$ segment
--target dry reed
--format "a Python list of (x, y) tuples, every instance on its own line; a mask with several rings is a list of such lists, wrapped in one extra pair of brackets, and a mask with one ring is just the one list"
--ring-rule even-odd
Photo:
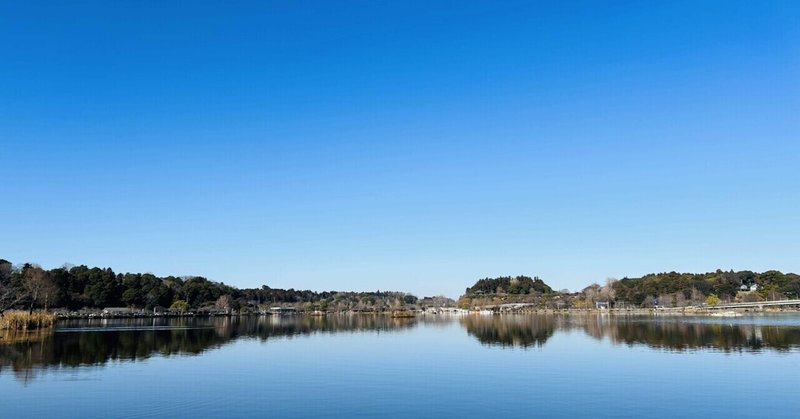
[(7, 311), (0, 316), (0, 329), (17, 330), (28, 330), (48, 328), (55, 325), (57, 318), (54, 314), (42, 311), (36, 311), (32, 313), (24, 311)]

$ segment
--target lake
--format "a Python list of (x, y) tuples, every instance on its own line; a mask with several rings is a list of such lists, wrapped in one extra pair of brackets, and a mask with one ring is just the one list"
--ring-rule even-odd
[(394, 319), (388, 316), (357, 315), (317, 317), (287, 316), (65, 321), (54, 331), (21, 338), (0, 333), (0, 417), (136, 418), (141, 417), (271, 417), (282, 418), (375, 417), (398, 418), (421, 417), (675, 417), (698, 416), (753, 417), (798, 417), (800, 402), (797, 386), (800, 372), (800, 314), (766, 314), (732, 318), (583, 315), (507, 315), (425, 316), (414, 319)]

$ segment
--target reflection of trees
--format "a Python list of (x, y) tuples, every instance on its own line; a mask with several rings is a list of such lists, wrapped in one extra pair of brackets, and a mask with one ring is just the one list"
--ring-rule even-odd
[(477, 337), (480, 343), (505, 347), (521, 347), (542, 346), (558, 330), (580, 330), (597, 339), (607, 338), (615, 345), (640, 345), (678, 351), (704, 349), (720, 350), (725, 352), (774, 350), (783, 351), (800, 348), (800, 327), (779, 325), (729, 324), (712, 323), (682, 318), (667, 318), (582, 315), (564, 316), (523, 315), (504, 315), (500, 316), (469, 316), (459, 319), (469, 334)]
[(470, 316), (462, 317), (460, 321), (470, 335), (475, 336), (482, 344), (509, 347), (521, 347), (542, 346), (554, 334), (558, 318), (551, 316)]
[(394, 331), (413, 327), (417, 323), (415, 318), (394, 318), (384, 315), (342, 315), (340, 316), (284, 316), (259, 317), (241, 318), (252, 323), (249, 327), (247, 335), (266, 340), (273, 337), (283, 336), (304, 335), (320, 333)]
[(677, 319), (654, 320), (649, 318), (606, 317), (602, 318), (589, 316), (578, 322), (572, 322), (572, 327), (581, 328), (589, 335), (599, 339), (607, 336), (613, 344), (635, 345), (640, 344), (655, 348), (661, 348), (678, 351), (698, 349), (715, 349), (727, 352), (740, 351), (758, 351), (766, 349), (784, 351), (800, 347), (800, 327), (778, 326), (765, 326), (749, 324), (727, 324), (694, 322)]
[(134, 361), (146, 359), (154, 355), (195, 355), (241, 338), (255, 338), (264, 341), (274, 338), (322, 333), (384, 331), (388, 332), (413, 327), (416, 321), (412, 319), (400, 319), (377, 315), (358, 316), (333, 316), (317, 317), (301, 316), (279, 317), (233, 317), (165, 319), (149, 319), (78, 321), (60, 323), (58, 332), (49, 331), (31, 335), (0, 335), (0, 370), (10, 367), (22, 379), (29, 379), (33, 368), (56, 368), (101, 365), (113, 360), (125, 360)]
[[(412, 328), (419, 322), (449, 324), (451, 317), (415, 319), (402, 319), (379, 315), (313, 317), (309, 316), (234, 317), (163, 319), (134, 319), (61, 322), (57, 332), (44, 331), (23, 335), (0, 332), (0, 372), (10, 368), (20, 379), (28, 380), (36, 370), (101, 365), (111, 361), (138, 361), (154, 356), (193, 355), (216, 348), (241, 338), (267, 341), (271, 339), (327, 333), (367, 333), (394, 332)], [(643, 345), (677, 351), (701, 349), (721, 350), (726, 352), (771, 350), (784, 351), (800, 348), (800, 326), (704, 323), (696, 319), (611, 316), (502, 315), (498, 316), (464, 316), (458, 320), (468, 333), (486, 345), (526, 348), (543, 345), (559, 330), (579, 330), (598, 339), (608, 338), (615, 345)]]

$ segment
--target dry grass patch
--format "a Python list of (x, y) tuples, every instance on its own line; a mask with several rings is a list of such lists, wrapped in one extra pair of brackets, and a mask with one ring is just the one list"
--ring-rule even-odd
[(53, 327), (58, 319), (54, 314), (42, 311), (36, 311), (32, 313), (24, 311), (6, 311), (0, 318), (0, 329), (17, 330), (32, 330)]

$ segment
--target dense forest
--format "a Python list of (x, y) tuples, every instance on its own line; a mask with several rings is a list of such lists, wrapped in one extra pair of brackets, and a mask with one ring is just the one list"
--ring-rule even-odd
[(458, 301), (458, 306), (462, 308), (470, 308), (509, 303), (520, 303), (535, 304), (544, 307), (561, 305), (561, 297), (548, 285), (538, 277), (533, 278), (526, 276), (503, 276), (503, 277), (479, 279), (474, 285), (466, 289), (465, 293)]
[(553, 309), (572, 308), (584, 309), (595, 308), (597, 302), (608, 303), (610, 307), (678, 307), (692, 305), (791, 299), (800, 299), (800, 275), (772, 270), (761, 273), (749, 271), (717, 271), (707, 273), (681, 273), (673, 272), (648, 274), (638, 278), (609, 279), (604, 285), (593, 284), (576, 293), (555, 292), (540, 279), (522, 276), (479, 279), (459, 300), (458, 305), (463, 308), (473, 308), (512, 303), (532, 304), (536, 307)]
[(640, 278), (626, 278), (613, 282), (611, 292), (608, 296), (610, 300), (639, 306), (644, 305), (681, 306), (705, 301), (712, 294), (721, 301), (750, 300), (748, 301), (791, 299), (800, 298), (800, 275), (772, 270), (761, 273), (749, 271), (726, 271), (718, 270), (714, 272), (697, 274), (672, 272), (646, 275)]
[(203, 309), (230, 310), (246, 310), (259, 311), (270, 305), (289, 305), (308, 310), (346, 311), (384, 311), (413, 305), (442, 306), (452, 304), (452, 300), (442, 297), (428, 297), (420, 299), (413, 295), (401, 292), (343, 292), (331, 291), (319, 292), (307, 290), (281, 289), (264, 286), (252, 289), (241, 289), (201, 277), (160, 277), (147, 273), (116, 273), (110, 268), (79, 266), (65, 266), (47, 270), (29, 263), (19, 266), (12, 265), (9, 261), (0, 259), (0, 312), (10, 308), (65, 308), (69, 310), (92, 309), (111, 307), (128, 307), (150, 309), (158, 307), (171, 308), (182, 311)]
[(505, 276), (503, 277), (479, 279), (473, 286), (466, 289), (465, 296), (469, 297), (477, 295), (498, 294), (522, 294), (545, 293), (552, 293), (554, 290), (538, 277), (532, 278), (525, 276), (517, 276), (515, 277)]

